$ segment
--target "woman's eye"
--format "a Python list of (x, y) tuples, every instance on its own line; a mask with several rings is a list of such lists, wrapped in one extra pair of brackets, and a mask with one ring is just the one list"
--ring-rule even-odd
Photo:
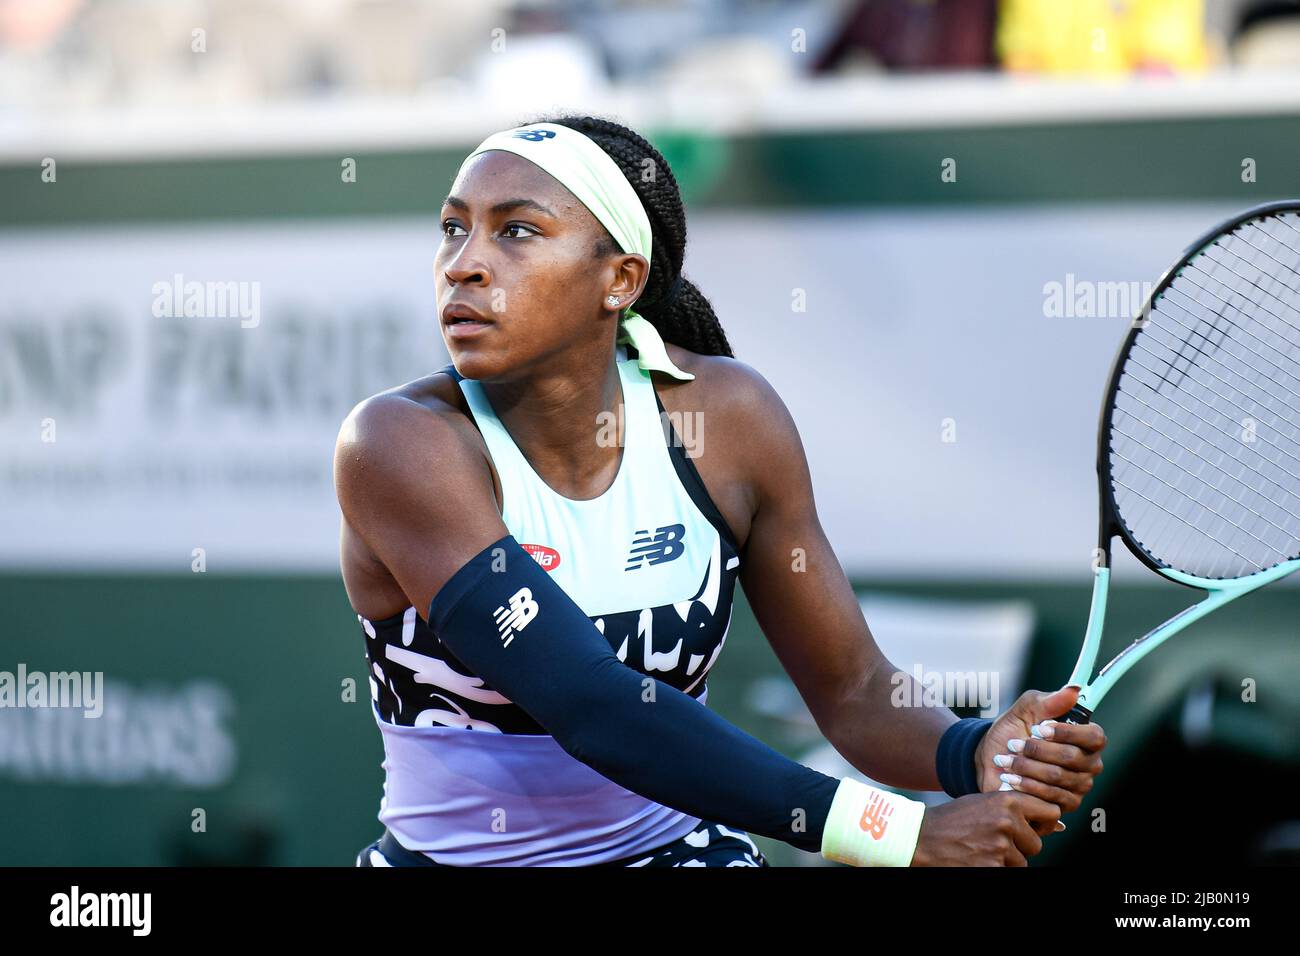
[[(503, 227), (502, 232), (510, 238), (520, 238), (536, 234), (535, 230), (523, 224), (513, 223)], [(447, 238), (454, 238), (466, 234), (462, 226), (452, 221), (446, 221), (442, 223), (443, 236)], [(459, 233), (452, 231), (459, 229)]]

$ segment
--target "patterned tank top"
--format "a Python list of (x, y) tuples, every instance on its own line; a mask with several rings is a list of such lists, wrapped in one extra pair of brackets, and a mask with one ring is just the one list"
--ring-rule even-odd
[[(386, 780), (379, 818), (404, 846), (450, 865), (582, 865), (618, 859), (656, 847), (689, 833), (700, 821), (621, 788), (569, 755), (523, 710), (470, 671), (442, 643), (413, 606), (381, 621), (358, 616), (364, 633), (374, 716), (384, 738)], [(690, 456), (703, 431), (666, 413), (632, 346), (619, 345), (616, 358), (623, 396), (624, 442), (618, 473), (604, 494), (588, 500), (567, 499), (550, 488), (534, 470), (494, 412), (480, 384), (444, 367), (460, 386), (502, 484), (502, 519), (508, 530), (587, 615), (625, 666), (661, 680), (706, 704), (708, 675), (726, 642), (740, 560), (735, 538), (707, 492)], [(616, 422), (606, 430), (616, 439)]]

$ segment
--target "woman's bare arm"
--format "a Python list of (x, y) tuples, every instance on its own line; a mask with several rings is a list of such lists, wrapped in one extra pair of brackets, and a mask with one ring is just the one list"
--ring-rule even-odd
[(435, 594), (466, 562), (488, 544), (508, 533), (497, 509), (489, 466), (474, 427), (457, 409), (432, 408), (392, 393), (382, 393), (359, 404), (346, 418), (339, 433), (334, 458), (334, 481), (344, 520), (386, 568), (415, 608), (423, 615)]
[[(942, 788), (936, 765), (938, 742), (957, 719), (946, 707), (915, 706), (927, 696), (908, 671), (899, 669), (880, 652), (862, 615), (858, 601), (818, 521), (805, 453), (793, 420), (777, 393), (759, 374), (741, 363), (731, 363), (727, 416), (736, 420), (721, 423), (723, 433), (746, 436), (733, 452), (744, 457), (743, 473), (751, 476), (755, 504), (741, 569), (741, 582), (760, 625), (827, 739), (856, 769), (881, 782), (908, 789), (933, 790)], [(1096, 726), (1062, 732), (1079, 735), (1076, 746), (1052, 748), (1040, 740), (1027, 744), (1038, 754), (1052, 754), (1051, 763), (1016, 758), (1017, 788), (1073, 811), (1102, 768), (1098, 754), (1106, 739)], [(992, 761), (1012, 737), (1030, 740), (1030, 725), (1068, 710), (1068, 690), (1050, 694), (1028, 690), (984, 731), (977, 725), (968, 728), (980, 743), (970, 758), (971, 777), (982, 791), (998, 790), (1000, 769)], [(957, 768), (968, 754), (957, 746), (945, 760), (953, 786), (965, 771)]]
[[(956, 719), (946, 708), (893, 707), (897, 680), (914, 681), (885, 658), (872, 637), (855, 594), (819, 523), (804, 449), (792, 416), (772, 386), (748, 365), (732, 362), (726, 415), (738, 420), (719, 423), (725, 432), (747, 436), (734, 452), (744, 457), (743, 471), (753, 484), (756, 505), (741, 565), (740, 580), (758, 623), (828, 741), (858, 770), (883, 783), (916, 790), (940, 790), (934, 761), (939, 738)], [(922, 700), (918, 688), (904, 699)]]

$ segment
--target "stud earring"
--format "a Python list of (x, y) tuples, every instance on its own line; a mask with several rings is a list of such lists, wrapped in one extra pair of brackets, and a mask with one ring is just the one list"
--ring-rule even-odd
[(611, 306), (619, 304), (620, 300), (616, 295), (612, 295), (607, 296), (607, 301)]

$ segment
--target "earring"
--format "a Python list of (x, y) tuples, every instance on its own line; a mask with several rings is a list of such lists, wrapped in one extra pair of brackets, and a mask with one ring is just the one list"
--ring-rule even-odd
[(608, 295), (607, 300), (608, 304), (612, 306), (619, 304), (620, 300), (617, 296), (613, 295)]

